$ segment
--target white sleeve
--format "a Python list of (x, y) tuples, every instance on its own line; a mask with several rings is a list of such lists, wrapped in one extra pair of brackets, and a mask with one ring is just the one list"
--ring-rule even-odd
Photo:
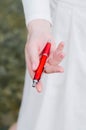
[(27, 26), (29, 22), (35, 19), (43, 19), (47, 20), (52, 24), (51, 16), (50, 11), (50, 0), (22, 0), (24, 11), (26, 24)]

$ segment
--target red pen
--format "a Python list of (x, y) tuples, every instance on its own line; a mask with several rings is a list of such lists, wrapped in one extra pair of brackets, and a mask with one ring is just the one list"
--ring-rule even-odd
[(35, 75), (33, 80), (33, 84), (32, 87), (35, 87), (36, 85), (39, 81), (41, 77), (44, 67), (45, 64), (50, 52), (51, 44), (52, 43), (48, 42), (47, 43), (43, 51), (43, 53), (38, 67), (36, 71), (35, 70)]

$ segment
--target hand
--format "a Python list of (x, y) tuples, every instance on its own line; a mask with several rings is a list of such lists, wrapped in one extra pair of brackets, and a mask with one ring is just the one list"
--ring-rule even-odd
[(63, 59), (65, 55), (63, 52), (64, 47), (64, 43), (62, 41), (61, 44), (60, 42), (58, 46), (55, 50), (55, 51), (52, 52), (47, 60), (45, 65), (44, 68), (44, 72), (49, 74), (50, 73), (63, 72), (64, 72), (64, 71), (63, 67), (59, 65)]
[[(46, 44), (48, 40), (51, 40), (51, 48), (50, 55), (45, 66), (46, 67), (44, 71), (44, 72), (48, 73), (57, 72), (61, 72), (62, 67), (58, 66), (56, 67), (56, 64), (57, 60), (59, 65), (60, 61), (60, 55), (62, 52), (63, 48), (63, 46), (61, 50), (61, 46), (60, 44), (58, 48), (56, 48), (56, 47), (54, 39), (52, 36), (51, 31), (50, 23), (48, 21), (44, 20), (33, 20), (28, 26), (29, 35), (27, 37), (27, 41), (25, 47), (25, 53), (26, 65), (30, 74), (30, 75), (32, 79), (34, 78), (35, 70), (36, 70), (38, 66), (40, 61), (41, 53)], [(42, 87), (41, 79), (38, 84), (36, 86), (37, 91), (41, 93)], [(51, 64), (52, 60), (54, 64)], [(54, 55), (55, 57), (53, 60)], [(57, 54), (58, 52), (60, 54)], [(55, 55), (59, 55), (57, 56)], [(58, 57), (58, 59), (56, 58)], [(57, 68), (58, 67), (58, 70)]]

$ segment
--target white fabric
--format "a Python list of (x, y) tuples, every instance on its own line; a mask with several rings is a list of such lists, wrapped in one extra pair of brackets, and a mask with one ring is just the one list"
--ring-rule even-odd
[(73, 6), (77, 6), (82, 7), (83, 5), (83, 8), (86, 8), (86, 0), (59, 0), (57, 1), (66, 2), (73, 5)]
[[(45, 74), (42, 76), (43, 86), (44, 84), (43, 91), (43, 92), (39, 94), (36, 90), (36, 89), (32, 88), (32, 81), (26, 69), (26, 73), (24, 89), (23, 98), (19, 115), (18, 122), (18, 126), (17, 130), (86, 130), (86, 8), (84, 8), (82, 4), (80, 8), (80, 6), (71, 4), (70, 2), (71, 0), (68, 1), (64, 0), (64, 2), (60, 1), (52, 0), (51, 3), (52, 16), (53, 24), (53, 30), (52, 32), (55, 39), (57, 46), (60, 41), (64, 41), (65, 43), (65, 48), (64, 50), (66, 54), (66, 56), (64, 60), (61, 64), (64, 68), (65, 72), (60, 74), (60, 73), (49, 74), (49, 75)], [(85, 6), (86, 0), (83, 0)]]
[(35, 19), (40, 19), (38, 18), (42, 19), (44, 19), (48, 20), (52, 25), (52, 22), (50, 12), (50, 0), (22, 0), (23, 5), (24, 9), (25, 17), (26, 24), (27, 26), (29, 22)]

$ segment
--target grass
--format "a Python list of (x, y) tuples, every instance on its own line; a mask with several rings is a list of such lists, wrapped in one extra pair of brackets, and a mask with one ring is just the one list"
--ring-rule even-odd
[(0, 41), (0, 130), (7, 130), (10, 125), (14, 122), (15, 122), (17, 118), (20, 105), (21, 101), (23, 88), (25, 71), (25, 64), (24, 53), (24, 49), (26, 37), (26, 29), (25, 24), (23, 11), (22, 6), (22, 4), (20, 0), (2, 0), (4, 1), (0, 1)]

